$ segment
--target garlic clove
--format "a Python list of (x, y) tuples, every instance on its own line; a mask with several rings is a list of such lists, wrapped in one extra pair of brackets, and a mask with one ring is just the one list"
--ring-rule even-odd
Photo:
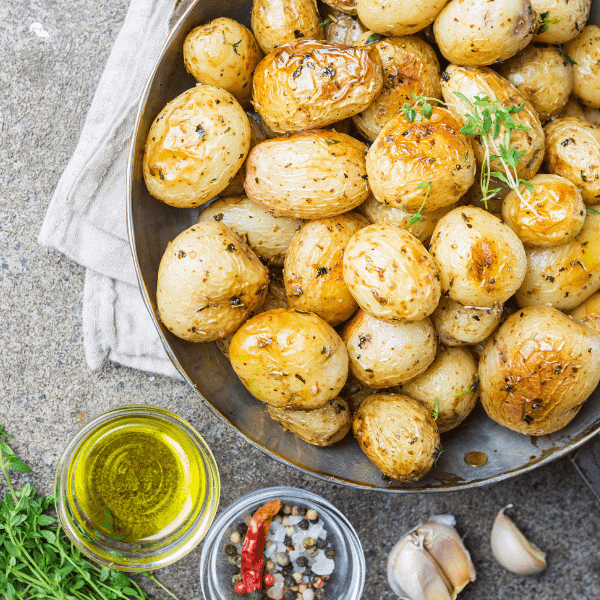
[(418, 527), (416, 531), (423, 536), (424, 546), (448, 577), (454, 589), (454, 597), (471, 581), (475, 581), (476, 577), (475, 570), (468, 551), (464, 545), (457, 531), (453, 526), (439, 522), (428, 522)]
[(423, 546), (423, 536), (415, 530), (403, 536), (393, 548), (388, 559), (388, 581), (393, 591), (401, 598), (405, 600), (451, 600), (455, 597), (453, 586), (436, 562)]
[(495, 558), (504, 568), (516, 574), (527, 575), (539, 573), (546, 567), (545, 553), (527, 540), (511, 519), (504, 514), (505, 510), (514, 506), (510, 504), (499, 511), (492, 528), (491, 537), (491, 547)]

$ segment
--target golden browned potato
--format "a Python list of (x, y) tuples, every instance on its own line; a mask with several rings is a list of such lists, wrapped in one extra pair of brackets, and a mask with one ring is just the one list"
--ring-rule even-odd
[(198, 220), (199, 223), (206, 221), (213, 222), (221, 222), (229, 227), (238, 235), (243, 238), (253, 251), (261, 258), (274, 265), (283, 266), (288, 247), (294, 235), (299, 231), (303, 224), (303, 220), (287, 217), (279, 216), (264, 209), (244, 196), (220, 198), (204, 209)]
[(379, 94), (383, 86), (382, 65), (377, 50), (372, 47), (356, 48), (329, 42), (302, 40), (276, 48), (258, 65), (253, 80), (254, 106), (270, 129), (284, 133), (322, 127), (354, 115), (365, 109)]
[(436, 17), (448, 0), (421, 0), (417, 2), (410, 0), (356, 0), (356, 5), (359, 18), (372, 31), (385, 35), (409, 35), (426, 28)]
[(251, 27), (262, 50), (266, 55), (277, 47), (301, 38), (310, 39), (322, 39), (323, 35), (320, 16), (317, 9), (316, 0), (253, 0), (251, 19)]
[[(426, 97), (441, 98), (440, 77), (441, 73), (438, 59), (432, 47), (420, 38), (412, 36), (382, 38), (378, 35), (373, 36), (372, 32), (366, 32), (354, 44), (359, 46), (371, 43), (379, 52), (383, 68), (383, 88), (380, 96), (366, 109), (352, 118), (359, 132), (368, 140), (374, 141), (385, 123), (390, 120), (405, 103), (414, 104), (413, 94)], [(370, 42), (374, 38), (378, 38), (374, 42)]]
[(584, 105), (594, 108), (600, 108), (600, 27), (596, 25), (586, 25), (580, 34), (565, 45), (565, 52), (575, 61), (573, 65), (574, 81), (573, 93), (581, 100)]
[(572, 242), (560, 246), (541, 248), (527, 248), (527, 270), (525, 278), (515, 297), (520, 306), (533, 306), (543, 304), (549, 304), (558, 309), (573, 309), (600, 289), (600, 204), (590, 208), (597, 213), (587, 215), (582, 229)]
[(268, 209), (289, 217), (312, 219), (337, 215), (349, 211), (363, 202), (369, 193), (365, 160), (366, 145), (347, 135), (328, 130), (310, 130), (289, 136), (266, 141), (253, 148), (247, 160), (245, 187), (248, 197)]
[(247, 321), (233, 336), (229, 350), (229, 356), (233, 369), (250, 393), (260, 400), (276, 407), (305, 410), (321, 408), (338, 395), (345, 383), (348, 372), (348, 359), (345, 345), (333, 328), (315, 314), (305, 314), (286, 309), (276, 309), (259, 314)]
[(435, 107), (429, 119), (421, 116), (421, 111), (417, 108), (417, 118), (412, 122), (401, 112), (385, 124), (368, 152), (366, 161), (370, 187), (376, 199), (383, 203), (415, 211), (421, 209), (431, 212), (455, 202), (467, 191), (474, 181), (475, 169), (473, 149), (467, 136), (460, 132), (462, 126), (449, 110)]
[(531, 40), (536, 29), (536, 16), (530, 0), (505, 0), (501, 2), (481, 2), (477, 0), (451, 0), (441, 11), (434, 22), (433, 31), (440, 50), (446, 59), (453, 64), (471, 66), (483, 66), (507, 59), (527, 46)]
[(347, 45), (351, 46), (362, 34), (368, 31), (358, 18), (332, 8), (328, 7), (324, 12), (323, 16), (324, 20), (323, 30), (325, 39), (330, 42)]
[(566, 425), (573, 419), (600, 381), (600, 335), (590, 328), (572, 321), (570, 317), (551, 307), (545, 306), (533, 306), (514, 313), (500, 328), (486, 346), (480, 361), (479, 369), (482, 405), (491, 418), (502, 425), (521, 433), (532, 435), (543, 435), (555, 432)]
[(305, 223), (292, 240), (285, 259), (284, 278), (289, 307), (304, 312), (313, 312), (332, 325), (340, 324), (352, 316), (358, 307), (343, 278), (343, 262), (346, 245), (352, 236), (360, 229), (369, 224), (366, 218), (357, 213), (351, 212), (342, 215), (309, 221)]
[(478, 365), (471, 351), (467, 348), (457, 348), (440, 346), (434, 361), (425, 372), (400, 387), (400, 392), (418, 401), (425, 406), (430, 414), (434, 414), (437, 399), (438, 416), (436, 420), (436, 424), (441, 434), (455, 428), (467, 417), (474, 407), (479, 396)]
[(500, 220), (484, 210), (470, 206), (456, 208), (440, 219), (432, 235), (430, 250), (439, 271), (442, 291), (447, 293), (450, 298), (466, 306), (491, 307), (502, 304), (511, 297), (520, 286), (525, 276), (527, 262), (523, 244), (512, 230)]
[(590, 327), (600, 334), (600, 293), (596, 293), (585, 301), (585, 302), (568, 313), (574, 320)]
[(439, 277), (433, 258), (418, 239), (408, 232), (390, 224), (381, 223), (368, 226), (358, 231), (347, 244), (343, 264), (344, 280), (360, 307), (372, 316), (385, 321), (419, 320), (431, 314), (437, 305), (440, 297), (440, 288)]
[(583, 28), (589, 16), (591, 0), (531, 0), (534, 11), (539, 15), (538, 22), (539, 26), (534, 37), (534, 42), (542, 42), (550, 44), (561, 44), (575, 37)]
[[(538, 116), (530, 102), (506, 79), (488, 67), (461, 67), (451, 64), (442, 75), (442, 94), (450, 109), (462, 124), (465, 120), (465, 114), (471, 114), (474, 110), (455, 95), (458, 91), (473, 103), (476, 96), (488, 96), (491, 101), (496, 101), (505, 108), (526, 104), (522, 110), (511, 115), (517, 125), (529, 128), (528, 130), (512, 130), (510, 148), (518, 152), (525, 151), (518, 162), (516, 170), (519, 178), (528, 179), (537, 173), (544, 157), (544, 133)], [(491, 131), (485, 139), (490, 149), (490, 155), (501, 155), (498, 144), (505, 134), (505, 128), (501, 127), (499, 136), (495, 141)], [(481, 141), (472, 145), (478, 165), (483, 162), (485, 154), (485, 144)], [(506, 173), (506, 169), (497, 159), (491, 162), (492, 170)]]
[(157, 306), (162, 322), (176, 336), (192, 342), (207, 342), (222, 338), (235, 331), (252, 311), (256, 311), (264, 301), (269, 283), (267, 270), (246, 244), (231, 230), (223, 224), (207, 222), (195, 225), (178, 235), (168, 246), (162, 258), (159, 268), (157, 286)]
[(556, 116), (562, 111), (568, 100), (573, 89), (573, 66), (559, 47), (530, 45), (521, 52), (503, 64), (499, 73), (511, 82), (532, 104), (542, 122), (551, 117)]
[(268, 405), (268, 411), (271, 417), (282, 425), (284, 429), (290, 431), (309, 444), (320, 446), (330, 446), (343, 439), (351, 428), (352, 421), (351, 412), (345, 399), (337, 397), (321, 408), (312, 410), (295, 410)]
[[(387, 223), (392, 224), (407, 230), (420, 240), (424, 242), (430, 238), (435, 226), (440, 218), (456, 207), (455, 203), (436, 210), (432, 212), (420, 212), (421, 220), (415, 217), (416, 211), (410, 212), (403, 208), (389, 205), (383, 204), (376, 200), (371, 194), (358, 208), (363, 215), (372, 223)], [(414, 221), (409, 226), (410, 220)]]
[(505, 222), (517, 235), (525, 245), (543, 247), (560, 245), (571, 241), (581, 231), (586, 215), (586, 208), (580, 193), (576, 186), (566, 179), (556, 175), (546, 175), (538, 174), (528, 181), (534, 188), (533, 193), (521, 183), (519, 187), (520, 198), (514, 189), (506, 196), (502, 209), (502, 215)]
[(356, 4), (355, 0), (323, 0), (325, 4), (346, 14), (356, 16), (357, 14)]
[(187, 71), (191, 73), (198, 82), (223, 88), (229, 92), (244, 106), (249, 105), (252, 92), (252, 76), (257, 65), (264, 56), (250, 30), (234, 20), (227, 18), (217, 18), (207, 24), (194, 28), (185, 39), (183, 47), (184, 64)]
[(480, 308), (472, 306), (465, 306), (444, 295), (431, 317), (436, 332), (442, 342), (449, 346), (459, 346), (475, 344), (488, 338), (496, 329), (500, 323), (503, 312), (503, 305), (497, 304), (488, 308)]
[(571, 95), (568, 100), (565, 106), (559, 115), (558, 114), (559, 118), (568, 117), (574, 117), (582, 119), (587, 120), (584, 110), (579, 100), (573, 95)]
[(240, 105), (230, 93), (216, 86), (198, 85), (179, 96), (165, 106), (151, 126), (146, 143), (143, 162), (143, 174), (149, 192), (155, 197), (170, 205), (178, 207), (191, 207), (200, 205), (221, 192), (226, 187), (243, 163), (249, 150), (251, 133), (247, 116)]
[(346, 325), (342, 333), (342, 338), (346, 345), (352, 374), (362, 383), (374, 389), (381, 389), (407, 382), (427, 369), (436, 356), (436, 340), (434, 328), (429, 318), (411, 322), (390, 323), (379, 320), (360, 310)]
[(549, 173), (559, 175), (569, 180), (580, 189), (584, 202), (588, 205), (598, 203), (600, 199), (600, 127), (574, 117), (559, 118), (545, 127), (546, 141), (545, 165)]
[(353, 431), (361, 448), (370, 460), (388, 477), (397, 481), (406, 482), (419, 481), (432, 467), (437, 457), (441, 452), (441, 444), (437, 426), (428, 410), (419, 402), (401, 394), (378, 394), (367, 397), (361, 404), (353, 421)]

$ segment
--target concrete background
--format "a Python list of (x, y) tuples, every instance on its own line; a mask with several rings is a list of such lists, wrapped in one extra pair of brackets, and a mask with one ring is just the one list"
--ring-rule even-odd
[[(217, 421), (183, 383), (108, 364), (98, 373), (88, 370), (83, 355), (81, 313), (84, 270), (55, 252), (37, 246), (36, 239), (52, 191), (75, 146), (100, 75), (127, 8), (128, 0), (1, 0), (0, 7), (0, 384), (0, 421), (15, 438), (14, 448), (35, 470), (27, 479), (46, 495), (52, 492), (53, 472), (65, 443), (81, 424), (106, 409), (129, 403), (148, 403), (162, 406), (191, 421), (201, 432), (215, 453), (222, 477), (222, 508), (249, 490), (280, 484), (300, 486), (321, 494), (341, 509), (355, 526), (364, 546), (368, 567), (364, 600), (392, 600), (385, 576), (386, 555), (401, 533), (435, 513), (453, 513), (476, 566), (477, 579), (459, 595), (464, 600), (507, 598), (545, 600), (600, 599), (600, 566), (598, 554), (598, 504), (566, 458), (515, 479), (483, 488), (453, 494), (398, 496), (351, 490), (322, 482), (277, 463), (248, 445)], [(530, 539), (548, 552), (548, 568), (540, 575), (520, 578), (505, 571), (494, 562), (489, 545), (490, 528), (498, 510), (510, 502), (516, 506), (510, 514)], [(198, 548), (185, 559), (157, 574), (182, 600), (199, 600), (198, 563), (200, 553)], [(29, 28), (33, 22), (41, 22), (51, 38), (38, 38)]]

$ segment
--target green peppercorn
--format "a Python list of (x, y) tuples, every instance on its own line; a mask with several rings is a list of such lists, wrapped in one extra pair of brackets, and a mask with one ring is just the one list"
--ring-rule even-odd
[(303, 543), (304, 548), (310, 548), (314, 546), (315, 545), (315, 541), (312, 537), (308, 537), (304, 539), (302, 543)]

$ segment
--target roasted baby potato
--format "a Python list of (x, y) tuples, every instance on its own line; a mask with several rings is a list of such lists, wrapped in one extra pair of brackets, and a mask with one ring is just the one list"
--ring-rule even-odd
[(435, 359), (425, 372), (400, 387), (400, 392), (418, 401), (425, 406), (429, 413), (433, 414), (436, 408), (436, 399), (438, 415), (436, 424), (441, 434), (457, 427), (470, 413), (474, 407), (479, 396), (479, 383), (477, 362), (468, 348), (456, 348), (439, 346)]
[(502, 304), (511, 297), (520, 286), (525, 276), (527, 261), (523, 244), (512, 230), (500, 220), (484, 210), (470, 206), (463, 206), (455, 209), (440, 219), (433, 233), (430, 245), (431, 254), (439, 271), (442, 290), (452, 299), (465, 306), (489, 308)]
[(221, 223), (207, 222), (195, 225), (181, 233), (169, 244), (162, 258), (159, 268), (157, 286), (157, 306), (162, 322), (176, 336), (192, 342), (208, 342), (222, 338), (235, 331), (252, 311), (256, 311), (264, 301), (269, 283), (267, 270), (246, 244), (231, 230)]
[(542, 42), (550, 44), (562, 44), (575, 37), (584, 27), (589, 15), (592, 0), (531, 0), (534, 11), (539, 17), (538, 21), (539, 26), (534, 37), (534, 42)]
[(346, 245), (352, 236), (360, 229), (369, 224), (366, 218), (359, 214), (351, 212), (338, 216), (312, 220), (305, 223), (292, 240), (285, 259), (284, 278), (289, 307), (304, 312), (313, 312), (332, 325), (340, 324), (352, 316), (358, 307), (343, 278), (343, 262)]
[(215, 86), (199, 85), (182, 94), (166, 105), (151, 126), (145, 147), (143, 166), (144, 179), (150, 194), (170, 205), (183, 208), (201, 205), (224, 189), (244, 162), (250, 146), (250, 127), (247, 116), (241, 106), (229, 92)]
[(351, 46), (362, 34), (368, 31), (358, 18), (334, 8), (327, 8), (323, 14), (324, 21), (323, 30), (325, 39), (330, 42)]
[(317, 8), (316, 0), (253, 0), (251, 19), (251, 28), (263, 52), (268, 54), (277, 47), (301, 38), (310, 39), (322, 39), (323, 35), (320, 17)]
[(439, 301), (440, 295), (439, 275), (432, 257), (418, 239), (408, 232), (390, 224), (381, 223), (368, 226), (358, 231), (347, 244), (343, 264), (344, 280), (360, 307), (374, 317), (389, 322), (409, 320), (413, 321), (422, 319), (432, 313)]
[(254, 87), (254, 106), (270, 129), (283, 133), (323, 127), (359, 113), (372, 103), (381, 91), (383, 83), (382, 66), (377, 49), (369, 46), (358, 48), (328, 42), (301, 40), (277, 48), (261, 61), (255, 72), (253, 83)]
[(540, 247), (557, 246), (571, 241), (582, 229), (586, 215), (586, 208), (580, 193), (576, 186), (566, 179), (556, 175), (546, 175), (538, 174), (528, 181), (535, 188), (532, 193), (523, 183), (518, 187), (519, 195), (514, 189), (506, 196), (502, 209), (502, 216), (505, 222), (517, 235), (524, 245)]
[(568, 310), (576, 307), (600, 289), (600, 204), (590, 208), (597, 213), (587, 215), (581, 232), (569, 243), (553, 247), (527, 249), (527, 272), (522, 285), (515, 296), (519, 306), (530, 306), (549, 304), (558, 309)]
[(320, 446), (330, 446), (343, 439), (351, 428), (352, 420), (350, 409), (345, 399), (337, 397), (321, 408), (312, 410), (295, 410), (267, 405), (268, 411), (271, 417), (282, 425), (284, 429), (290, 431), (309, 444)]
[(436, 17), (448, 0), (421, 0), (417, 2), (406, 0), (355, 0), (359, 18), (372, 31), (385, 35), (409, 35), (426, 28)]
[(441, 444), (437, 426), (428, 410), (419, 402), (401, 394), (375, 394), (365, 399), (361, 404), (353, 421), (353, 431), (361, 448), (367, 456), (387, 477), (402, 482), (412, 482), (420, 480), (430, 470), (441, 451)]
[(584, 201), (587, 205), (599, 203), (600, 199), (600, 126), (595, 125), (577, 118), (568, 117), (557, 119), (545, 127), (546, 141), (545, 165), (549, 173), (559, 175), (567, 179), (577, 186), (581, 192)]
[(349, 371), (348, 377), (344, 386), (344, 387), (340, 393), (340, 396), (347, 400), (349, 406), (352, 414), (355, 414), (359, 406), (364, 399), (378, 391), (362, 383)]
[(362, 383), (374, 389), (383, 389), (406, 382), (423, 372), (435, 358), (436, 350), (436, 338), (431, 320), (427, 318), (412, 322), (388, 323), (375, 318), (360, 310), (346, 325), (342, 333), (342, 338), (346, 345), (352, 374)]
[(333, 328), (315, 314), (306, 314), (286, 309), (276, 309), (259, 314), (247, 321), (233, 336), (229, 350), (229, 356), (233, 369), (250, 393), (260, 400), (278, 408), (288, 408), (296, 410), (311, 410), (324, 407), (339, 394), (345, 383), (348, 372), (348, 359), (345, 345)]
[(433, 31), (441, 53), (450, 63), (468, 66), (483, 66), (507, 59), (527, 46), (535, 33), (537, 17), (534, 11), (530, 0), (506, 0), (492, 3), (475, 0), (451, 0), (441, 11), (434, 22)]
[(274, 265), (283, 266), (288, 247), (293, 237), (302, 227), (303, 221), (295, 218), (279, 216), (264, 209), (244, 196), (220, 198), (204, 209), (197, 222), (221, 222), (229, 227), (247, 243), (257, 256)]
[(574, 320), (590, 327), (600, 334), (600, 293), (596, 293), (585, 301), (585, 302), (568, 313)]
[(422, 210), (431, 212), (455, 202), (466, 192), (473, 183), (475, 175), (475, 166), (473, 149), (467, 136), (460, 132), (462, 125), (449, 110), (435, 107), (429, 119), (421, 116), (421, 109), (416, 109), (418, 117), (412, 121), (401, 112), (384, 125), (367, 154), (366, 164), (370, 187), (376, 199), (382, 203), (412, 211)]
[[(451, 64), (442, 75), (442, 94), (450, 109), (463, 125), (465, 121), (465, 114), (471, 114), (473, 109), (455, 94), (460, 92), (473, 103), (476, 96), (487, 97), (492, 101), (496, 101), (505, 108), (518, 107), (525, 102), (522, 110), (511, 115), (516, 124), (528, 128), (527, 130), (512, 130), (510, 148), (523, 153), (517, 165), (516, 171), (519, 178), (528, 179), (537, 173), (544, 157), (544, 135), (539, 118), (530, 102), (509, 81), (487, 67), (461, 67)], [(485, 144), (481, 141), (472, 145), (478, 165), (483, 162), (485, 155)], [(501, 155), (498, 143), (490, 132), (485, 140), (490, 148), (490, 155)], [(491, 163), (492, 170), (505, 174), (506, 170), (500, 161), (494, 159)], [(498, 139), (502, 139), (506, 129), (501, 126)]]
[(231, 93), (243, 107), (249, 105), (252, 92), (252, 76), (257, 65), (264, 56), (250, 30), (234, 20), (227, 18), (218, 18), (206, 24), (197, 27), (190, 32), (184, 41), (183, 54), (185, 68), (199, 83), (220, 87)]
[(517, 312), (507, 319), (486, 346), (481, 358), (479, 368), (482, 404), (488, 415), (498, 423), (520, 433), (532, 435), (543, 435), (555, 432), (566, 425), (573, 419), (600, 381), (600, 335), (588, 327), (576, 323), (569, 317), (554, 308), (546, 306), (532, 306)]
[(536, 111), (541, 121), (544, 122), (551, 117), (556, 116), (562, 111), (568, 100), (573, 89), (573, 65), (558, 47), (534, 45), (530, 45), (521, 52), (503, 64), (499, 73), (504, 77), (521, 92), (523, 96), (529, 100)]
[(565, 45), (565, 52), (575, 61), (573, 65), (574, 81), (573, 93), (581, 100), (584, 105), (594, 108), (600, 108), (600, 27), (596, 25), (586, 25), (580, 34)]
[(442, 343), (451, 346), (459, 346), (476, 344), (481, 341), (487, 339), (497, 328), (501, 320), (503, 312), (503, 305), (497, 304), (488, 308), (480, 308), (473, 306), (465, 306), (444, 295), (431, 317), (436, 332)]
[[(391, 119), (405, 103), (414, 104), (413, 95), (435, 98), (441, 98), (440, 77), (441, 73), (438, 59), (432, 47), (420, 38), (412, 36), (380, 38), (372, 44), (379, 52), (383, 68), (383, 85), (382, 92), (372, 104), (359, 114), (354, 116), (353, 120), (359, 132), (368, 140), (374, 141), (385, 123)], [(364, 45), (374, 37), (368, 31), (355, 42), (356, 46)]]
[(356, 4), (355, 0), (323, 0), (325, 4), (329, 5), (331, 7), (349, 15), (356, 16), (357, 14)]
[(248, 197), (264, 207), (289, 217), (311, 219), (333, 216), (349, 211), (363, 202), (369, 193), (365, 160), (366, 145), (347, 135), (329, 130), (310, 130), (304, 132), (263, 142), (252, 149), (247, 161), (245, 187)]

